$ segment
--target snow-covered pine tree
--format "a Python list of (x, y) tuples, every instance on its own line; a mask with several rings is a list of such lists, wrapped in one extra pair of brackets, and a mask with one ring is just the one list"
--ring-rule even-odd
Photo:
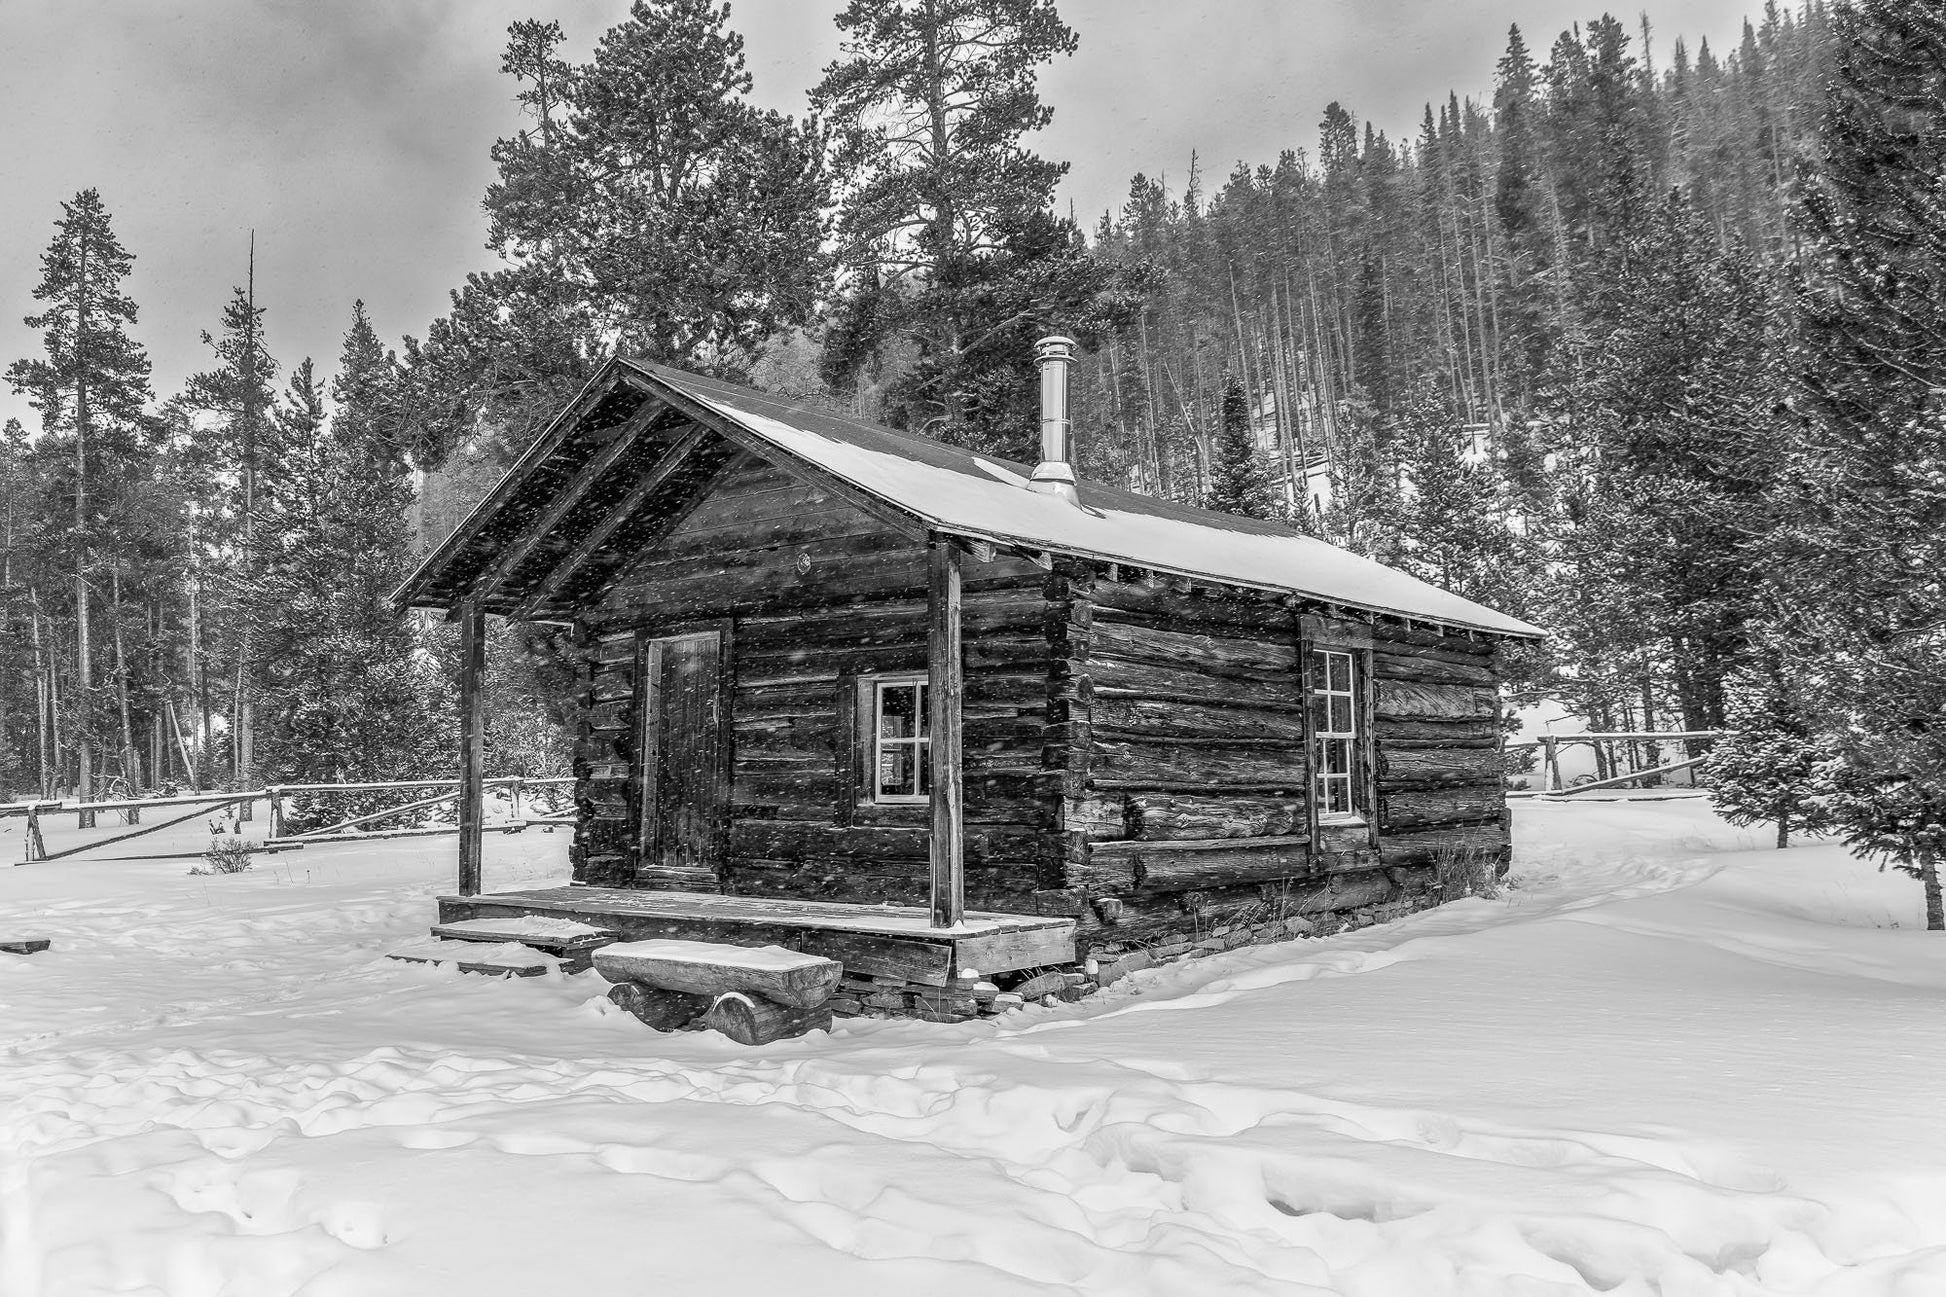
[(1821, 766), (1831, 755), (1817, 729), (1819, 718), (1798, 677), (1784, 670), (1775, 656), (1763, 664), (1739, 672), (1726, 682), (1728, 735), (1719, 738), (1709, 752), (1708, 785), (1712, 804), (1727, 821), (1740, 826), (1762, 822), (1776, 824), (1776, 847), (1785, 848), (1793, 831), (1814, 831), (1829, 826), (1823, 794), (1831, 791), (1818, 779)]
[(1837, 50), (1822, 123), (1822, 164), (1804, 177), (1803, 225), (1812, 242), (1801, 304), (1806, 420), (1779, 513), (1790, 521), (1778, 544), (1786, 627), (1798, 652), (1811, 658), (1821, 683), (1820, 705), (1842, 755), (1830, 765), (1832, 816), (1846, 841), (1920, 877), (1926, 888), (1929, 927), (1943, 928), (1937, 862), (1946, 841), (1946, 536), (1946, 9), (1904, 0), (1857, 0), (1833, 12)]
[(1269, 519), (1279, 516), (1280, 504), (1270, 470), (1259, 452), (1250, 422), (1248, 398), (1238, 377), (1231, 373), (1224, 378), (1213, 458), (1211, 488), (1204, 507), (1228, 513), (1259, 519)]
[(1519, 539), (1500, 518), (1500, 490), (1489, 465), (1469, 459), (1464, 450), (1465, 429), (1442, 383), (1424, 377), (1410, 388), (1398, 412), (1394, 436), (1400, 445), (1412, 493), (1401, 509), (1405, 545), (1399, 557), (1406, 569), (1443, 588), (1517, 614), (1526, 602)]
[[(308, 360), (295, 370), (273, 424), (278, 453), (266, 463), (258, 575), (244, 598), (252, 629), (251, 682), (258, 709), (262, 768), (278, 782), (370, 781), (417, 777), (447, 765), (447, 691), (405, 616), (390, 603), (390, 593), (407, 573), (411, 553), (407, 517), (412, 488), (396, 460), (394, 441), (374, 415), (386, 402), (398, 368), (374, 335), (361, 303), (356, 306), (332, 392), (336, 410), (327, 422), (323, 386)], [(352, 804), (336, 799), (315, 814), (352, 813)], [(312, 808), (298, 806), (300, 822)]]

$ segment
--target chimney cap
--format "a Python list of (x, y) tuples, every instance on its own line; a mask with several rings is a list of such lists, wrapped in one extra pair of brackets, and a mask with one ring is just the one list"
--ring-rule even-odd
[(1044, 363), (1050, 360), (1064, 360), (1071, 359), (1078, 344), (1073, 339), (1063, 335), (1056, 334), (1043, 337), (1035, 343), (1035, 357), (1038, 362)]

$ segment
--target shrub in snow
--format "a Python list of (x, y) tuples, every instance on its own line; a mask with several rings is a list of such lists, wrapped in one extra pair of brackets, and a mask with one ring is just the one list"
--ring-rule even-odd
[(203, 864), (193, 867), (189, 872), (194, 875), (231, 874), (243, 872), (252, 867), (253, 844), (240, 836), (219, 835), (211, 838), (210, 844), (203, 854)]
[(1727, 682), (1726, 722), (1734, 732), (1718, 740), (1706, 766), (1710, 797), (1717, 811), (1733, 824), (1775, 823), (1778, 849), (1787, 847), (1791, 831), (1817, 831), (1825, 826), (1825, 816), (1818, 798), (1817, 767), (1833, 755), (1829, 744), (1819, 739), (1812, 711), (1780, 670), (1741, 675)]

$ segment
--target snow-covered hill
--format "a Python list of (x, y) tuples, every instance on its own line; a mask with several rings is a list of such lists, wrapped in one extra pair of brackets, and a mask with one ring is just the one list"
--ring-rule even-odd
[[(451, 839), (306, 849), (232, 877), (188, 877), (183, 861), (48, 864), (0, 870), (0, 934), (53, 936), (52, 953), (0, 959), (0, 1291), (9, 1297), (531, 1294), (538, 1292), (1292, 1294), (1928, 1294), (1946, 1292), (1946, 1117), (1934, 1094), (1946, 1067), (1946, 937), (1921, 932), (1917, 886), (1816, 845), (1776, 853), (1690, 802), (1519, 806), (1514, 886), (1385, 928), (1228, 954), (1134, 976), (1093, 1000), (961, 1026), (871, 1021), (753, 1051), (705, 1033), (658, 1037), (607, 1004), (595, 975), (500, 982), (382, 960), (382, 951), (422, 931), (451, 872)], [(564, 833), (488, 838), (490, 889), (564, 875)]]

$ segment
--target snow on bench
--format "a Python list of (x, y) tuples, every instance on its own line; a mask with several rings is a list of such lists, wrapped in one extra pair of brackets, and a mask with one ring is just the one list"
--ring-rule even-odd
[(635, 982), (653, 988), (713, 997), (732, 992), (752, 994), (783, 1005), (799, 1008), (817, 1007), (830, 998), (842, 973), (842, 965), (836, 961), (775, 946), (749, 947), (673, 939), (655, 939), (607, 945), (594, 953), (595, 968), (611, 983)]
[(604, 946), (593, 953), (595, 968), (613, 984), (609, 998), (651, 1027), (665, 1031), (701, 1024), (745, 1045), (762, 1044), (832, 1026), (833, 1013), (828, 1003), (843, 971), (839, 962), (775, 946), (749, 947), (673, 939), (655, 939)]
[(51, 939), (0, 939), (0, 952), (22, 955), (29, 955), (48, 950), (51, 945)]
[(462, 972), (521, 977), (537, 976), (561, 967), (564, 959), (518, 942), (508, 941), (492, 944), (476, 941), (425, 940), (389, 953), (386, 958), (410, 963), (453, 964)]

